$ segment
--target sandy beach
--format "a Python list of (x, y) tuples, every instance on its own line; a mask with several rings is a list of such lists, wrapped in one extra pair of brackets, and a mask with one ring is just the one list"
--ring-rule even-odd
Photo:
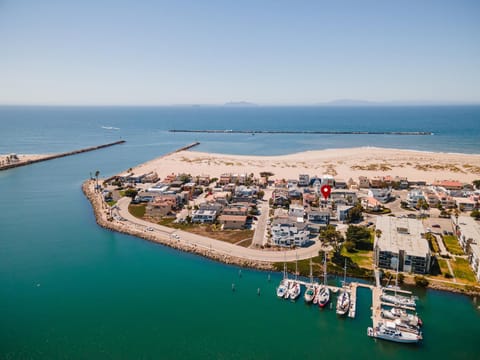
[(469, 182), (480, 178), (480, 155), (439, 153), (369, 147), (334, 149), (304, 152), (280, 156), (229, 155), (191, 151), (182, 151), (152, 160), (133, 168), (135, 174), (147, 173), (155, 170), (161, 179), (172, 173), (189, 173), (193, 175), (209, 175), (213, 177), (218, 177), (224, 173), (253, 173), (257, 177), (261, 171), (268, 171), (274, 174), (273, 178), (280, 179), (297, 179), (299, 174), (319, 175), (330, 174), (338, 179), (358, 181), (358, 176), (384, 176), (388, 175), (406, 177), (411, 181), (422, 180), (433, 182), (437, 180), (456, 180), (464, 182)]

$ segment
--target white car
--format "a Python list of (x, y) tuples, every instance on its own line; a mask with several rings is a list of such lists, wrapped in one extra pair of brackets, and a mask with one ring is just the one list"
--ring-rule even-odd
[(153, 231), (155, 230), (151, 227), (147, 227), (147, 229), (145, 230), (149, 231)]

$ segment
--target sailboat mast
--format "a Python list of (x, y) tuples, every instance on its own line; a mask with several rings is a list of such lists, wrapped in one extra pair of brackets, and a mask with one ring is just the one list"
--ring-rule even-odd
[(310, 282), (313, 283), (313, 279), (312, 266), (312, 258), (310, 258)]
[(346, 267), (347, 263), (346, 265), (347, 262), (345, 258), (344, 271), (344, 280), (343, 282), (345, 286), (346, 283)]

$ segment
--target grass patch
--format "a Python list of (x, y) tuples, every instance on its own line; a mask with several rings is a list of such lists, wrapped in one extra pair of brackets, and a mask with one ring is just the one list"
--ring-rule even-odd
[(443, 240), (447, 249), (451, 254), (456, 255), (464, 255), (464, 253), (460, 245), (456, 236), (450, 235), (443, 235)]
[(130, 204), (128, 209), (130, 213), (131, 214), (136, 217), (141, 219), (145, 216), (146, 208), (146, 204), (137, 204), (139, 205), (134, 204)]
[(426, 233), (428, 234), (425, 234), (425, 239), (427, 240), (431, 251), (435, 253), (439, 253), (440, 252), (436, 236), (430, 233)]
[(440, 268), (441, 274), (450, 273), (447, 262), (445, 259), (437, 258), (438, 264)]
[(360, 267), (368, 269), (373, 269), (373, 251), (367, 250), (356, 250), (353, 252), (349, 252), (344, 248), (346, 247), (342, 247), (341, 254), (343, 256), (349, 258)]
[(456, 278), (461, 279), (463, 279), (471, 282), (475, 282), (475, 277), (470, 265), (466, 259), (460, 258), (456, 258), (455, 261), (451, 261), (450, 263), (453, 269), (454, 274)]
[[(157, 222), (160, 225), (182, 230), (199, 235), (234, 244), (242, 240), (246, 240), (238, 245), (246, 247), (250, 246), (253, 238), (254, 232), (253, 230), (220, 230), (220, 225), (210, 224), (198, 224), (178, 223), (174, 223), (175, 218), (164, 218)], [(248, 238), (251, 241), (247, 241)]]
[(112, 200), (110, 201), (107, 202), (107, 203), (110, 207), (114, 206), (117, 202), (118, 201)]

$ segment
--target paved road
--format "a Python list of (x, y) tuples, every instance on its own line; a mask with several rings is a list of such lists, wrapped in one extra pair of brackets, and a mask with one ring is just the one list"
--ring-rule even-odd
[(148, 231), (147, 228), (153, 229), (151, 233), (157, 235), (160, 239), (171, 240), (174, 233), (180, 236), (179, 242), (192, 246), (197, 246), (201, 248), (214, 250), (220, 253), (248, 260), (270, 262), (295, 261), (296, 258), (301, 259), (307, 259), (318, 254), (321, 249), (321, 243), (317, 242), (313, 245), (307, 248), (300, 248), (296, 250), (278, 251), (274, 251), (246, 248), (184, 231), (175, 229), (152, 223), (136, 218), (128, 212), (128, 205), (132, 199), (124, 197), (117, 202), (119, 215), (125, 219), (124, 223), (127, 223), (134, 227)]
[(269, 217), (269, 205), (268, 198), (269, 200), (272, 194), (272, 190), (265, 190), (264, 199), (268, 199), (266, 200), (262, 201), (259, 205), (260, 214), (258, 218), (253, 239), (251, 247), (259, 247), (265, 244), (265, 237), (266, 223)]

